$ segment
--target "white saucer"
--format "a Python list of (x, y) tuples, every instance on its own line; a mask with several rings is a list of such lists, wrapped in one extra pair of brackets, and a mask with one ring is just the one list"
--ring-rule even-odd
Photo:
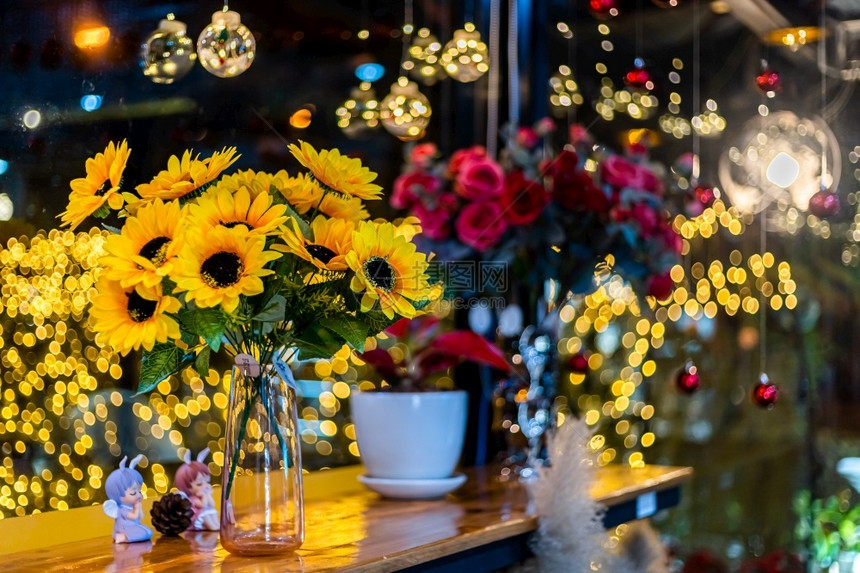
[(452, 477), (437, 479), (397, 479), (375, 478), (360, 474), (357, 479), (369, 489), (387, 498), (402, 499), (429, 499), (438, 498), (458, 488), (466, 481), (467, 477), (462, 473), (455, 473)]

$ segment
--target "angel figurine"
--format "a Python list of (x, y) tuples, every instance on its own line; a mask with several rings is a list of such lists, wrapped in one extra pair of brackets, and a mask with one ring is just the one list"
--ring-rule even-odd
[(184, 464), (180, 466), (175, 475), (175, 483), (178, 489), (191, 501), (194, 511), (193, 521), (188, 530), (195, 531), (205, 530), (212, 531), (219, 531), (219, 518), (212, 495), (212, 487), (210, 483), (211, 475), (207, 464), (203, 463), (210, 451), (208, 447), (198, 453), (196, 460), (192, 461), (190, 449), (186, 451), (184, 458)]
[(117, 470), (113, 471), (107, 478), (105, 488), (108, 499), (103, 505), (104, 512), (110, 517), (114, 518), (113, 538), (115, 543), (129, 543), (150, 540), (154, 531), (140, 523), (143, 514), (141, 504), (143, 497), (141, 489), (143, 479), (140, 473), (134, 469), (144, 455), (140, 454), (131, 460), (127, 468), (125, 464), (128, 456), (123, 457)]

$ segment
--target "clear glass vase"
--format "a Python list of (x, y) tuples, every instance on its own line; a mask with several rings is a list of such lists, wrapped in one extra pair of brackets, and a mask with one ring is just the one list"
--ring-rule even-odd
[(304, 541), (303, 493), (300, 448), (295, 390), (270, 366), (265, 366), (256, 377), (249, 374), (247, 369), (233, 368), (225, 435), (224, 466), (222, 477), (221, 544), (232, 554), (246, 555), (279, 554), (297, 549)]

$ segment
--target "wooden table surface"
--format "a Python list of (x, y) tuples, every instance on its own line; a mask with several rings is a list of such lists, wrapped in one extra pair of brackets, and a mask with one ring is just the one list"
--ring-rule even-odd
[[(535, 530), (537, 519), (528, 512), (528, 496), (524, 487), (516, 481), (501, 482), (495, 468), (472, 468), (467, 470), (468, 480), (462, 488), (444, 499), (432, 501), (395, 501), (382, 499), (356, 482), (332, 498), (311, 500), (306, 503), (306, 542), (296, 553), (273, 557), (234, 557), (220, 546), (217, 532), (189, 532), (180, 538), (156, 537), (151, 543), (115, 544), (106, 536), (2, 556), (3, 571), (118, 571), (133, 570), (158, 571), (343, 571), (384, 573), (423, 563)], [(690, 478), (692, 469), (649, 465), (638, 470), (616, 465), (599, 469), (597, 485), (592, 493), (596, 499), (609, 507), (630, 501), (647, 492), (667, 490)]]

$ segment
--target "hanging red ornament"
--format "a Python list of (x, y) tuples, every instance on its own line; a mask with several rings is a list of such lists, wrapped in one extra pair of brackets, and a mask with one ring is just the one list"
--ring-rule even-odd
[(810, 198), (808, 206), (808, 211), (812, 214), (821, 219), (826, 219), (839, 213), (840, 207), (840, 200), (837, 194), (826, 188), (822, 188)]
[(589, 373), (588, 354), (584, 352), (580, 352), (569, 357), (567, 361), (568, 369), (572, 372), (580, 374), (584, 374)]
[(676, 373), (675, 381), (678, 391), (687, 394), (692, 394), (699, 388), (701, 380), (697, 369), (692, 360), (688, 360), (683, 368)]
[(770, 409), (777, 402), (779, 394), (777, 386), (769, 380), (767, 374), (762, 373), (758, 382), (752, 390), (752, 399), (755, 404), (762, 408)]
[(762, 93), (772, 97), (772, 95), (781, 90), (781, 79), (779, 73), (769, 67), (767, 63), (763, 61), (761, 71), (756, 77), (756, 86)]
[(659, 7), (664, 8), (671, 8), (676, 7), (680, 4), (680, 0), (652, 0), (652, 3)]
[(608, 19), (617, 16), (619, 13), (617, 0), (589, 0), (589, 10), (593, 16), (599, 19)]
[(650, 90), (654, 88), (650, 72), (645, 68), (644, 63), (641, 59), (637, 58), (635, 62), (635, 67), (626, 73), (624, 79), (625, 83), (629, 88), (637, 90)]

